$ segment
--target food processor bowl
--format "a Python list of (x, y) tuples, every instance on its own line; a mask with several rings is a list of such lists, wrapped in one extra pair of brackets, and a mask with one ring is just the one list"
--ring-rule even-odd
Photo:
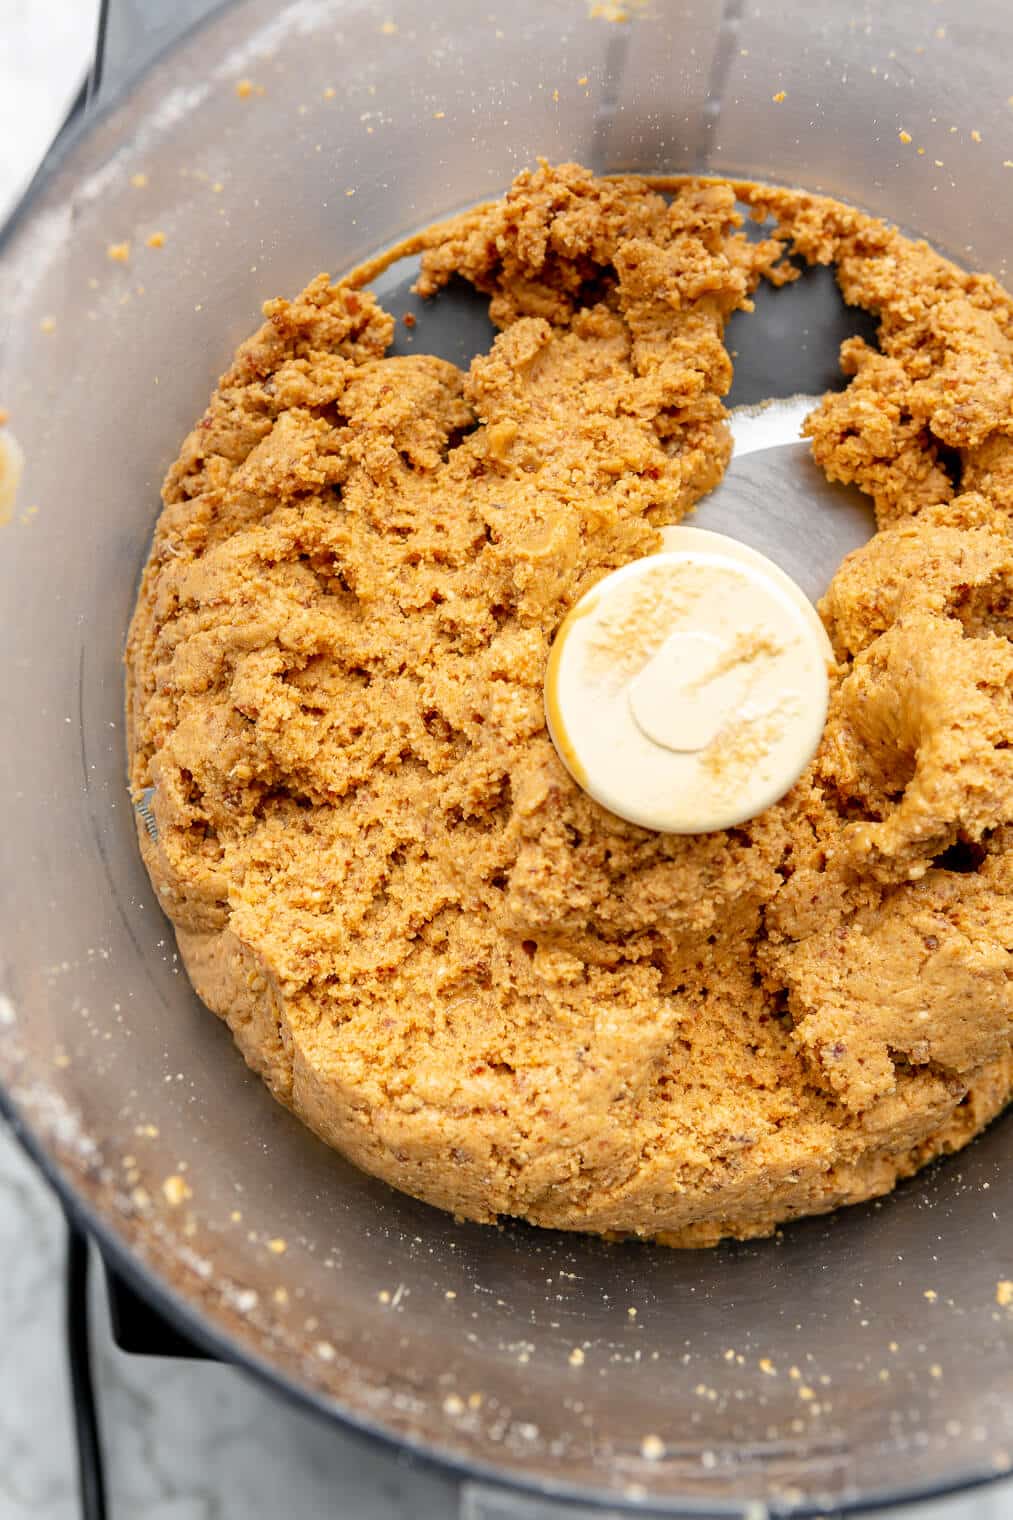
[[(525, 1514), (526, 1495), (559, 1496), (668, 1513), (759, 1515), (858, 1506), (969, 1485), (1008, 1470), (1013, 1454), (1013, 1315), (1001, 1301), (1011, 1272), (1009, 1118), (884, 1201), (793, 1225), (769, 1240), (691, 1253), (530, 1229), (462, 1224), (357, 1172), (274, 1103), (190, 988), (138, 854), (125, 774), (121, 650), (165, 470), (265, 297), (297, 291), (322, 268), (337, 276), (414, 229), (503, 189), (537, 154), (609, 171), (726, 173), (825, 190), (916, 230), (966, 265), (1005, 275), (1013, 134), (1009, 75), (1013, 14), (1005, 0), (847, 5), (825, 0), (756, 4), (735, 0), (447, 0), (424, 8), (406, 0), (249, 0), (217, 11), (69, 133), (6, 233), (2, 250), (0, 399), (26, 458), (18, 505), (0, 534), (5, 736), (0, 762), (7, 821), (0, 844), (0, 1077), (21, 1134), (120, 1268), (195, 1338), (325, 1412), (466, 1471), (473, 1514)], [(829, 273), (816, 271), (783, 293), (761, 292), (755, 318), (737, 318), (730, 345), (743, 353), (734, 401), (837, 385), (836, 341), (862, 323), (838, 303)], [(463, 361), (489, 338), (483, 302), (458, 292), (431, 330), (444, 353)], [(410, 267), (395, 266), (382, 285), (395, 310), (410, 306)], [(425, 348), (429, 315), (397, 342)]]

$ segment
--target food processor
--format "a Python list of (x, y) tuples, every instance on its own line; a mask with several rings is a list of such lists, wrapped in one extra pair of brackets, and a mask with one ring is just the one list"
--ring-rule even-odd
[[(124, 772), (122, 647), (166, 467), (266, 297), (297, 292), (322, 268), (337, 277), (422, 226), (501, 191), (539, 155), (608, 172), (721, 174), (820, 189), (899, 223), (967, 266), (1007, 276), (1004, 206), (1013, 182), (1012, 13), (1004, 0), (842, 5), (835, 0), (486, 0), (294, 0), (164, 6), (132, 0), (110, 6), (87, 106), (63, 134), (1, 239), (0, 399), (25, 462), (16, 503), (0, 533), (5, 733), (0, 772), (7, 813), (0, 858), (0, 1082), (17, 1131), (116, 1269), (187, 1337), (316, 1409), (461, 1473), (461, 1514), (485, 1520), (598, 1512), (762, 1517), (870, 1507), (985, 1482), (1013, 1465), (1013, 1323), (1009, 1117), (884, 1200), (789, 1226), (769, 1240), (693, 1252), (503, 1225), (462, 1224), (358, 1172), (274, 1103), (190, 988), (140, 859)], [(872, 524), (863, 500), (824, 483), (797, 439), (798, 411), (783, 405), (693, 521), (751, 542), (815, 591)], [(728, 328), (744, 437), (760, 403), (839, 387), (838, 343), (875, 325), (841, 304), (830, 271), (816, 269), (782, 292), (767, 290)], [(464, 364), (491, 336), (483, 300), (458, 288), (426, 304), (411, 294), (414, 267), (402, 260), (374, 288), (391, 311), (419, 319), (398, 329), (399, 351), (435, 351)], [(793, 492), (810, 506), (758, 540), (758, 511)]]

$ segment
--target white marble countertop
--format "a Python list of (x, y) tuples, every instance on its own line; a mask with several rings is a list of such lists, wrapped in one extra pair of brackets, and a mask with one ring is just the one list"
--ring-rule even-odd
[[(234, 1369), (214, 1364), (127, 1356), (113, 1344), (104, 1293), (97, 1281), (93, 1296), (97, 1379), (113, 1520), (276, 1520), (315, 1520), (326, 1515), (371, 1520), (451, 1516), (457, 1508), (449, 1484), (290, 1406)], [(0, 1258), (4, 1262), (0, 1320), (0, 1520), (72, 1520), (79, 1514), (62, 1327), (64, 1230), (59, 1204), (6, 1129), (0, 1124)], [(92, 46), (98, 0), (0, 0), (0, 218), (26, 181), (75, 94)], [(1013, 1515), (1013, 1485), (1005, 1483), (971, 1495), (903, 1512), (907, 1520), (1005, 1520)]]

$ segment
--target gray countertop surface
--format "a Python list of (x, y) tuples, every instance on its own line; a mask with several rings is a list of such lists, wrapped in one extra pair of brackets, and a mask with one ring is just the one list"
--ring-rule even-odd
[[(112, 1340), (104, 1292), (98, 1279), (93, 1296), (97, 1375), (113, 1520), (269, 1520), (313, 1520), (325, 1516), (372, 1520), (452, 1516), (458, 1509), (453, 1484), (299, 1411), (234, 1369), (208, 1363), (132, 1357), (119, 1352)], [(59, 1204), (7, 1130), (0, 1125), (0, 1239), (4, 1269), (0, 1304), (0, 1520), (71, 1520), (79, 1514), (62, 1327), (64, 1229)], [(0, 0), (0, 218), (12, 203), (51, 139), (77, 89), (92, 47), (98, 0)], [(980, 1492), (902, 1512), (905, 1520), (1002, 1520), (1013, 1515), (1013, 1485), (1004, 1483)]]

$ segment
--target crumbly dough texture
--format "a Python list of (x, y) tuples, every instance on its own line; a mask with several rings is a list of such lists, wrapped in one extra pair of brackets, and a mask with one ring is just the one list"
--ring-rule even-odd
[[(489, 295), (499, 337), (466, 373), (433, 356), (385, 357), (394, 322), (356, 282), (317, 278), (297, 299), (268, 302), (264, 327), (242, 346), (172, 468), (128, 643), (131, 784), (152, 788), (158, 839), (139, 841), (194, 984), (279, 1099), (361, 1167), (461, 1217), (650, 1236), (683, 1246), (768, 1233), (781, 1221), (883, 1193), (934, 1156), (965, 1144), (1006, 1102), (1012, 1086), (1010, 956), (1013, 939), (1013, 302), (1001, 287), (837, 201), (770, 187), (687, 181), (665, 196), (647, 182), (543, 165), (519, 176), (506, 197), (427, 233), (419, 290), (429, 296), (458, 274)], [(723, 402), (733, 372), (722, 329), (761, 279), (792, 279), (801, 260), (835, 264), (844, 297), (878, 315), (879, 347), (845, 343), (846, 390), (826, 397), (806, 424), (818, 464), (873, 496), (881, 531), (843, 563), (821, 607), (839, 661), (824, 741), (808, 772), (782, 801), (743, 827), (693, 838), (649, 833), (609, 815), (570, 780), (546, 735), (541, 688), (551, 637), (569, 607), (605, 573), (656, 547), (658, 526), (677, 521), (719, 480), (731, 451)], [(743, 235), (735, 198), (771, 229), (760, 242)]]

